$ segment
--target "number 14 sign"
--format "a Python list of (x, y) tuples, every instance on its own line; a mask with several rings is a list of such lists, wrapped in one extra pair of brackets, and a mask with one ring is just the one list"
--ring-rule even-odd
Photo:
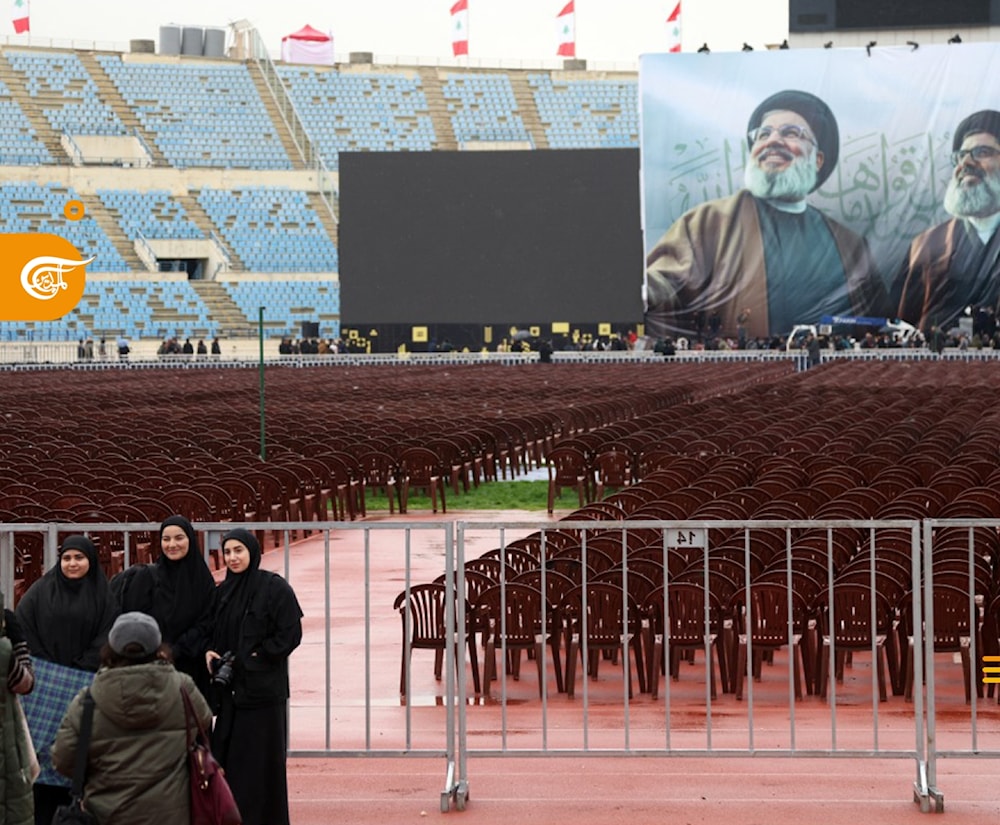
[(673, 548), (696, 548), (703, 549), (707, 547), (707, 529), (703, 528), (685, 529), (669, 528), (666, 530), (667, 536), (667, 546)]

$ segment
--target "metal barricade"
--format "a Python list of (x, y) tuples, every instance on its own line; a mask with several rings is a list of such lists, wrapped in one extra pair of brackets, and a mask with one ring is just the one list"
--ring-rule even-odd
[[(527, 521), (447, 520), (239, 523), (270, 545), (263, 566), (288, 578), (305, 610), (303, 644), (291, 659), (290, 756), (432, 758), (445, 760), (441, 811), (465, 809), (478, 758), (513, 756), (562, 757), (611, 756), (843, 758), (905, 759), (914, 761), (914, 798), (924, 811), (943, 809), (943, 794), (936, 784), (938, 758), (998, 757), (1000, 735), (983, 728), (975, 700), (958, 724), (949, 705), (947, 726), (939, 718), (940, 703), (956, 701), (934, 678), (945, 662), (935, 630), (933, 552), (944, 528), (968, 530), (966, 601), (980, 626), (990, 605), (977, 603), (974, 583), (983, 542), (1000, 522), (895, 520)], [(104, 546), (102, 561), (123, 569), (157, 530), (158, 524), (16, 524), (0, 524), (0, 584), (10, 605), (28, 537), (47, 567), (55, 563), (59, 537), (84, 531)], [(437, 579), (439, 646), (427, 652), (417, 645), (410, 598)], [(514, 633), (514, 585), (529, 583), (543, 592), (534, 643)], [(777, 592), (812, 590), (805, 612), (787, 594), (767, 632), (757, 632), (760, 584), (777, 585)], [(693, 597), (701, 632), (677, 641), (673, 630), (682, 591)], [(912, 703), (896, 694), (882, 702), (878, 666), (889, 643), (896, 645), (889, 676), (895, 694), (909, 682)], [(619, 631), (598, 638), (598, 601), (617, 591)], [(205, 558), (217, 564), (221, 536), (233, 523), (198, 523)], [(889, 548), (895, 555), (897, 602), (888, 616), (879, 608)], [(487, 626), (472, 608), (480, 587), (498, 586), (498, 609)], [(577, 602), (556, 602), (562, 575), (581, 588)], [(965, 650), (978, 677), (983, 644), (974, 631)], [(857, 610), (833, 593), (845, 581), (860, 599)], [(852, 622), (869, 632), (860, 643), (840, 632)], [(496, 679), (479, 684), (479, 658)], [(660, 571), (655, 597), (641, 588)], [(529, 666), (521, 669), (522, 649), (529, 648)], [(722, 690), (712, 689), (717, 669)]]

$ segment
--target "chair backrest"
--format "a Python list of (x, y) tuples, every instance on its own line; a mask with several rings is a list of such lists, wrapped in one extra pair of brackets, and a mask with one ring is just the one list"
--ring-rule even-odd
[(411, 647), (428, 648), (444, 648), (446, 641), (445, 633), (446, 623), (446, 588), (444, 583), (425, 583), (413, 585), (410, 589), (408, 601), (405, 589), (396, 597), (393, 608), (400, 612), (406, 630), (407, 617), (409, 617), (409, 639)]
[[(847, 581), (837, 581), (831, 591), (826, 589), (816, 597), (815, 604), (818, 615), (818, 632), (827, 638), (831, 633), (831, 611), (832, 615), (832, 635), (837, 646), (862, 647), (871, 645), (874, 634), (889, 632), (894, 613), (888, 597), (877, 589), (873, 590), (869, 582)], [(873, 607), (875, 624), (871, 624)]]
[(555, 570), (548, 569), (544, 571), (544, 581), (541, 567), (521, 572), (512, 579), (512, 583), (525, 584), (541, 591), (543, 589), (550, 604), (556, 607), (560, 604), (565, 593), (571, 589), (578, 583), (568, 576)]
[[(586, 635), (589, 645), (618, 646), (625, 629), (633, 633), (638, 631), (641, 618), (641, 612), (635, 600), (618, 586), (607, 582), (589, 582), (584, 585), (578, 585), (566, 593), (558, 609), (560, 614), (574, 632)], [(625, 615), (627, 609), (627, 624)]]
[(601, 572), (594, 575), (593, 582), (610, 582), (620, 589), (624, 587), (637, 604), (642, 604), (650, 592), (656, 588), (654, 581), (640, 572), (630, 569), (627, 574), (621, 567), (616, 567)]
[[(770, 582), (752, 583), (749, 589), (749, 602), (743, 611), (744, 632), (750, 637), (754, 645), (775, 647), (788, 644), (792, 633), (800, 632), (804, 628), (808, 610), (804, 598), (789, 588), (784, 583)], [(743, 602), (746, 592), (741, 587), (731, 599), (731, 606), (737, 606)], [(792, 602), (792, 627), (789, 627), (788, 618), (789, 598)]]
[[(509, 645), (534, 645), (535, 636), (541, 629), (543, 596), (540, 590), (525, 583), (507, 583), (488, 588), (481, 593), (476, 606), (479, 622), (499, 645), (502, 639)], [(546, 614), (551, 626), (555, 611), (546, 603)]]
[(427, 487), (442, 476), (441, 460), (435, 452), (423, 447), (411, 446), (402, 450), (399, 459), (399, 464), (401, 475), (408, 479), (410, 484), (416, 487)]
[[(706, 629), (706, 592), (702, 586), (692, 583), (672, 583), (667, 587), (659, 586), (650, 591), (640, 606), (644, 614), (649, 617), (653, 632), (668, 638), (671, 644), (684, 645), (699, 645), (704, 643), (705, 636), (710, 633), (718, 633), (721, 629), (723, 609), (717, 597), (709, 590), (707, 594), (708, 624)], [(664, 604), (668, 612), (664, 616)]]
[(588, 477), (591, 473), (587, 457), (582, 450), (569, 446), (557, 446), (550, 451), (546, 458), (549, 476), (549, 480), (559, 486), (575, 486), (580, 479)]

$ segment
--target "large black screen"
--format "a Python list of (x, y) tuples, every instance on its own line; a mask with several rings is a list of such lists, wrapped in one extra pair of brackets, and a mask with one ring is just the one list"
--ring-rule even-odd
[(987, 25), (996, 20), (996, 0), (789, 0), (789, 25), (791, 31), (900, 28), (907, 29), (937, 26)]
[(340, 153), (340, 235), (341, 323), (347, 327), (410, 324), (532, 325), (552, 322), (638, 324), (642, 316), (643, 251), (640, 227), (638, 149), (609, 150), (387, 153)]

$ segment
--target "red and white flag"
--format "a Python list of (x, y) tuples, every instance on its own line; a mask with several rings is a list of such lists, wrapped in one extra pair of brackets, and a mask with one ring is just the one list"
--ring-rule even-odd
[(29, 11), (29, 0), (12, 0), (12, 21), (15, 33), (19, 34), (29, 32), (30, 28)]
[(668, 39), (668, 52), (681, 52), (681, 1), (678, 1), (673, 11), (667, 19)]
[(558, 46), (556, 54), (567, 57), (575, 57), (575, 17), (574, 0), (570, 0), (557, 16), (557, 38)]
[(468, 0), (457, 0), (451, 8), (453, 56), (468, 55), (469, 51), (469, 42), (468, 27), (469, 21)]

